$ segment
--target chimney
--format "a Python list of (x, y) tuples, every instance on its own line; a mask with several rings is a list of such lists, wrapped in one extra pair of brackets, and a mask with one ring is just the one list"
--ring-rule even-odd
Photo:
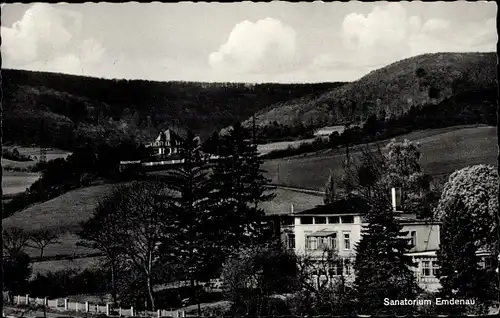
[(290, 209), (292, 215), (294, 212), (294, 207), (292, 202), (291, 204), (291, 208), (290, 206), (291, 210)]
[(398, 211), (401, 207), (401, 188), (391, 188), (391, 199), (392, 203), (393, 211)]

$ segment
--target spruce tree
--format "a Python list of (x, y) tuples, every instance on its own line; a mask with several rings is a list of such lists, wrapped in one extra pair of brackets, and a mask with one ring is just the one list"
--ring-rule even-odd
[(355, 248), (356, 252), (355, 268), (355, 286), (360, 314), (371, 314), (390, 313), (403, 314), (411, 312), (411, 307), (405, 306), (385, 307), (384, 299), (394, 300), (401, 299), (415, 299), (420, 291), (411, 268), (415, 266), (410, 257), (405, 255), (411, 248), (410, 240), (406, 237), (408, 233), (402, 232), (402, 227), (396, 220), (391, 208), (387, 191), (373, 196), (370, 203), (370, 208), (365, 220), (368, 224), (362, 231), (362, 238)]
[(263, 160), (258, 157), (257, 146), (251, 143), (249, 130), (236, 123), (226, 136), (219, 138), (219, 158), (213, 168), (211, 179), (217, 203), (218, 235), (222, 246), (230, 251), (234, 251), (264, 239), (267, 227), (262, 225), (265, 221), (263, 209), (259, 208), (259, 203), (272, 199), (273, 195), (266, 186), (270, 181), (263, 175), (264, 171), (260, 169)]
[(175, 222), (169, 225), (165, 232), (170, 232), (162, 242), (161, 249), (164, 260), (168, 262), (174, 259), (180, 264), (191, 284), (192, 297), (198, 301), (196, 292), (197, 282), (201, 279), (200, 275), (207, 264), (211, 264), (211, 257), (216, 254), (216, 244), (211, 235), (210, 218), (212, 213), (210, 194), (211, 190), (208, 175), (209, 171), (208, 158), (202, 151), (198, 140), (190, 130), (180, 148), (179, 156), (184, 162), (178, 167), (169, 172), (167, 178), (168, 188), (177, 192), (178, 196), (172, 199), (175, 203), (173, 211)]

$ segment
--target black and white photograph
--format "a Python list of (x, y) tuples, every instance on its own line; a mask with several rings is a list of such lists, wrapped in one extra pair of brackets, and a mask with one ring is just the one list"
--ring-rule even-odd
[(326, 2), (245, 2), (1, 3), (1, 161), (3, 318), (113, 318), (257, 317), (280, 318), (407, 316), (495, 316), (500, 308), (500, 267), (498, 103), (497, 2), (489, 1), (419, 2)]

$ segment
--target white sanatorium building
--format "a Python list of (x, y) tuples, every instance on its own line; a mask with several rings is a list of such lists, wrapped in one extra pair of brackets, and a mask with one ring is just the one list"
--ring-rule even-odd
[[(354, 246), (360, 241), (362, 228), (368, 224), (363, 220), (368, 207), (362, 199), (356, 198), (350, 198), (337, 201), (331, 204), (319, 206), (299, 212), (280, 216), (282, 236), (287, 247), (294, 250), (298, 254), (305, 254), (320, 258), (324, 253), (324, 248), (333, 248), (337, 250), (339, 255), (344, 261), (342, 272), (348, 280), (352, 280), (354, 275), (353, 266), (355, 253)], [(413, 247), (407, 255), (411, 256), (418, 267), (413, 268), (417, 281), (422, 288), (429, 291), (435, 291), (440, 287), (439, 280), (436, 276), (438, 269), (436, 252), (439, 248), (440, 234), (439, 222), (417, 219), (416, 214), (403, 212), (399, 208), (400, 194), (396, 189), (392, 189), (392, 204), (394, 213), (403, 227), (402, 231), (407, 232), (412, 242)], [(488, 254), (480, 253), (483, 258)], [(333, 272), (337, 273), (339, 269)]]

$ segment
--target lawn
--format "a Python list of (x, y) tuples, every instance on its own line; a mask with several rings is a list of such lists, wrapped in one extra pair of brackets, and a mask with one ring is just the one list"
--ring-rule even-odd
[[(407, 139), (419, 142), (421, 151), (421, 165), (424, 170), (432, 175), (442, 183), (453, 171), (470, 165), (485, 164), (497, 165), (498, 147), (496, 132), (496, 127), (477, 126), (475, 127), (453, 127), (415, 132), (398, 137), (397, 140)], [(267, 177), (271, 179), (273, 183), (282, 185), (322, 190), (327, 180), (330, 169), (339, 175), (341, 171), (342, 163), (345, 159), (345, 150), (329, 150), (316, 153), (280, 159), (268, 160), (261, 167), (268, 172)], [(350, 152), (355, 155), (359, 155), (360, 151), (353, 148)], [(384, 146), (389, 140), (380, 143)]]

